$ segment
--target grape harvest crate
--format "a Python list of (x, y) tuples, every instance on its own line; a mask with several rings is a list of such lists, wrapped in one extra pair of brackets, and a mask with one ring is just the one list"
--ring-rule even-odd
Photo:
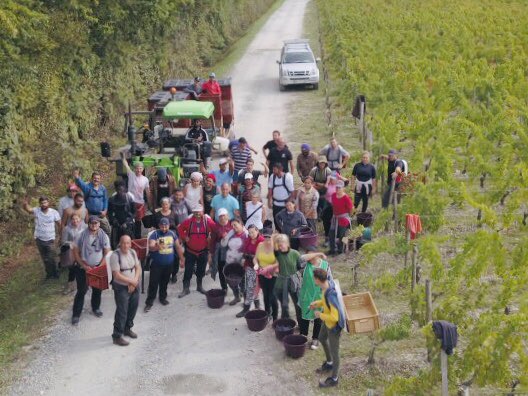
[(342, 296), (345, 307), (346, 318), (350, 334), (356, 334), (372, 332), (380, 328), (379, 313), (369, 291), (355, 294)]

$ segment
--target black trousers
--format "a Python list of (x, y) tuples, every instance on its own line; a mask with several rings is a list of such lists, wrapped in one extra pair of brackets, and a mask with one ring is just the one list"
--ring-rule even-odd
[(190, 282), (194, 273), (196, 274), (196, 278), (200, 280), (204, 277), (208, 259), (208, 251), (204, 251), (198, 255), (193, 254), (186, 250), (185, 253), (185, 268), (183, 282), (184, 287), (188, 288), (190, 286)]
[(226, 264), (226, 262), (224, 261), (220, 261), (219, 259), (218, 264), (218, 273), (221, 287), (223, 290), (227, 290), (228, 286), (224, 275), (223, 270)]
[(116, 306), (116, 310), (114, 320), (114, 324), (112, 338), (118, 338), (122, 336), (126, 330), (131, 329), (134, 325), (134, 320), (137, 310), (139, 302), (139, 290), (138, 286), (131, 295), (128, 291), (129, 287), (114, 283), (113, 282), (114, 296)]
[(179, 272), (179, 268), (180, 260), (178, 255), (175, 255), (174, 263), (173, 264), (172, 268), (171, 275), (174, 276)]
[[(281, 318), (290, 318), (289, 311), (289, 299), (286, 299), (286, 301), (282, 301), (282, 290), (276, 292), (276, 298), (280, 301), (281, 305)], [(287, 291), (294, 305), (296, 316), (296, 320), (299, 325), (302, 318), (301, 314), (301, 310), (298, 304), (298, 294), (291, 291)]]
[[(313, 320), (313, 324), (312, 339), (318, 339), (322, 324), (322, 320), (317, 318)], [(301, 317), (299, 325), (300, 334), (306, 336), (308, 336), (310, 322), (312, 321), (304, 319)]]
[(269, 279), (263, 276), (264, 275), (259, 275), (259, 283), (263, 293), (263, 295), (265, 310), (267, 313), (272, 315), (272, 319), (276, 320), (278, 316), (278, 303), (276, 297), (274, 293), (274, 288), (276, 280), (276, 276)]
[[(391, 204), (390, 200), (391, 190), (391, 186), (392, 185), (388, 184), (386, 190), (383, 195), (382, 198), (382, 208), (386, 208)], [(397, 198), (397, 203), (400, 203), (400, 196), (398, 193), (398, 188), (399, 184), (396, 184), (395, 189), (396, 190), (395, 193), (398, 194), (396, 198)]]
[(68, 282), (72, 282), (75, 281), (75, 266), (70, 266), (68, 270)]
[(349, 230), (349, 227), (346, 227), (338, 226), (337, 231), (337, 236), (334, 229), (331, 229), (329, 233), (329, 242), (330, 252), (333, 253), (337, 253), (335, 252), (342, 253), (343, 251), (343, 243), (341, 242), (341, 238), (343, 238), (348, 230)]
[(54, 246), (54, 240), (47, 241), (43, 241), (39, 239), (36, 239), (36, 244), (42, 260), (45, 268), (46, 274), (48, 278), (53, 277), (58, 277), (57, 266), (55, 256), (56, 254)]
[(357, 208), (359, 204), (362, 200), (362, 204), (361, 213), (365, 213), (368, 207), (369, 194), (367, 192), (365, 187), (361, 188), (361, 193), (354, 192), (354, 207)]
[(325, 237), (328, 237), (330, 231), (332, 216), (333, 218), (333, 209), (331, 205), (332, 204), (326, 203), (321, 215), (321, 218), (323, 222)]
[(170, 280), (172, 269), (172, 265), (163, 266), (157, 265), (152, 265), (151, 264), (147, 298), (146, 301), (146, 305), (152, 305), (156, 297), (159, 287), (159, 300), (162, 301), (167, 298), (167, 286)]
[[(79, 266), (75, 266), (74, 269), (77, 286), (77, 291), (75, 297), (74, 296), (73, 314), (74, 317), (80, 317), (83, 309), (84, 303), (84, 298), (88, 288), (86, 277), (86, 273), (84, 269)], [(99, 309), (101, 304), (101, 298), (102, 290), (94, 288), (92, 288), (91, 305), (92, 310), (94, 311)]]
[(299, 238), (290, 237), (290, 245), (291, 249), (298, 250), (299, 250), (300, 246), (300, 242)]
[(274, 204), (273, 203), (272, 208), (273, 219), (275, 226), (276, 230), (280, 233), (282, 231), (280, 227), (277, 225), (276, 218), (277, 214), (285, 208), (285, 206), (278, 206)]

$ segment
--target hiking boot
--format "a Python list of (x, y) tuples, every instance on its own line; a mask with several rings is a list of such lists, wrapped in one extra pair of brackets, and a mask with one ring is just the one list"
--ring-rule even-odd
[(144, 312), (146, 313), (150, 311), (152, 307), (152, 305), (150, 304), (146, 304), (144, 308)]
[(204, 294), (207, 292), (203, 289), (202, 284), (202, 279), (197, 279), (197, 288), (196, 290), (202, 294)]
[(317, 339), (313, 339), (311, 344), (310, 347), (311, 350), (317, 350), (319, 347), (319, 341)]
[(246, 313), (250, 310), (250, 306), (248, 305), (244, 305), (244, 306), (243, 310), (236, 314), (236, 317), (239, 318), (244, 317)]
[(137, 334), (130, 329), (126, 329), (125, 328), (124, 335), (129, 337), (133, 339), (136, 339), (138, 337)]
[(235, 305), (241, 301), (240, 297), (237, 295), (236, 295), (233, 300), (229, 302), (230, 307)]
[(178, 298), (182, 298), (188, 295), (189, 293), (190, 295), (190, 291), (188, 287), (184, 287), (184, 288), (180, 294), (179, 293)]
[(95, 316), (99, 318), (103, 316), (103, 312), (99, 309), (96, 309), (92, 311), (94, 315)]
[(162, 299), (164, 300), (160, 300), (160, 303), (164, 306), (168, 305), (169, 303), (170, 302), (166, 299)]
[(333, 387), (338, 385), (338, 380), (337, 378), (329, 377), (323, 382), (319, 382), (319, 387), (322, 388), (326, 388)]
[(81, 318), (77, 316), (73, 316), (72, 319), (72, 325), (76, 326), (77, 325), (78, 325), (80, 319)]
[(316, 369), (316, 373), (322, 373), (331, 371), (333, 368), (333, 364), (329, 364), (329, 363), (325, 361), (322, 365), (322, 366)]
[(128, 346), (129, 344), (130, 343), (123, 338), (124, 337), (121, 337), (117, 338), (113, 338), (113, 342), (115, 345), (124, 346)]
[(178, 283), (177, 282), (177, 275), (175, 274), (171, 276), (171, 280), (170, 280), (172, 284)]

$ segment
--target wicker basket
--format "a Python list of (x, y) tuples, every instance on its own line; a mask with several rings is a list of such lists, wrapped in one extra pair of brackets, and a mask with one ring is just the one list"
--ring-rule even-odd
[(345, 307), (346, 318), (350, 334), (368, 333), (376, 330), (380, 328), (379, 318), (379, 314), (371, 295), (369, 291), (361, 293), (343, 296), (343, 300)]

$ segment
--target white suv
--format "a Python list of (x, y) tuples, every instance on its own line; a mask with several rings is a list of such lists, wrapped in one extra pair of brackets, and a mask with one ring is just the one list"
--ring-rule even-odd
[(294, 85), (303, 85), (308, 84), (312, 85), (314, 89), (318, 89), (319, 81), (319, 70), (317, 64), (321, 58), (315, 58), (309, 44), (308, 40), (302, 39), (284, 41), (284, 45), (281, 52), (281, 60), (276, 62), (279, 64), (279, 87), (282, 92), (287, 86)]

